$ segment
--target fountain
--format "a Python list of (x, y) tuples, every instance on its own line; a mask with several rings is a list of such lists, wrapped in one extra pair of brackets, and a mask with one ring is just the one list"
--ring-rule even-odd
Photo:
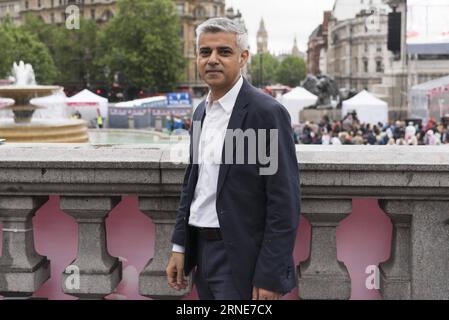
[(13, 114), (13, 119), (0, 119), (0, 138), (6, 139), (6, 142), (50, 142), (52, 143), (61, 142), (81, 143), (88, 142), (87, 124), (84, 120), (66, 119), (46, 119), (32, 120), (33, 113), (43, 106), (32, 105), (29, 101), (33, 98), (49, 96), (62, 88), (58, 86), (51, 86), (37, 85), (35, 79), (34, 71), (31, 65), (20, 61), (18, 64), (14, 62), (11, 79), (14, 84), (6, 86), (0, 86), (0, 97), (13, 99), (16, 103), (0, 107), (2, 110), (11, 110)]

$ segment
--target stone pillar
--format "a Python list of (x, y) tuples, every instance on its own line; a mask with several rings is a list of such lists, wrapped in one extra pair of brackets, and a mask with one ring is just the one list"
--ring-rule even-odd
[(110, 255), (107, 250), (105, 220), (110, 211), (120, 202), (120, 197), (95, 197), (81, 196), (77, 197), (61, 196), (60, 205), (61, 209), (73, 217), (78, 224), (78, 250), (77, 257), (66, 269), (62, 275), (62, 284), (64, 293), (69, 294), (84, 299), (100, 299), (112, 293), (122, 278), (122, 264), (119, 259)]
[(188, 287), (184, 290), (178, 291), (170, 288), (167, 282), (166, 269), (172, 249), (171, 239), (179, 203), (179, 196), (174, 197), (139, 197), (139, 204), (140, 210), (150, 218), (155, 225), (155, 241), (154, 256), (149, 261), (140, 275), (139, 282), (139, 291), (141, 295), (150, 297), (154, 299), (170, 299), (181, 298), (187, 295), (192, 290), (192, 278), (188, 279)]
[(32, 218), (37, 210), (48, 200), (48, 197), (16, 196), (0, 196), (0, 220), (3, 224), (3, 250), (0, 260), (0, 295), (7, 297), (27, 297), (32, 295), (50, 276), (50, 261), (44, 256), (39, 255), (35, 250), (34, 245), (33, 229)]
[(311, 250), (309, 258), (305, 261), (300, 263), (298, 275), (299, 275), (299, 297), (302, 299), (350, 299), (351, 287), (349, 274), (345, 265), (337, 260), (336, 235), (336, 228), (341, 220), (348, 216), (352, 210), (352, 200), (303, 199), (302, 204), (302, 215), (307, 218), (311, 225)]
[(449, 267), (449, 201), (429, 200), (380, 200), (380, 206), (391, 219), (393, 224), (393, 239), (391, 256), (388, 261), (380, 265), (380, 279), (381, 293), (385, 299), (430, 299), (434, 300), (449, 299), (449, 278), (447, 274)]

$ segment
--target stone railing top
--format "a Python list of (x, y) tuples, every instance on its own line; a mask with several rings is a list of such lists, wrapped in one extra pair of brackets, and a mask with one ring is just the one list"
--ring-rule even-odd
[(365, 145), (361, 146), (351, 145), (334, 146), (314, 145), (302, 145), (297, 147), (297, 157), (302, 169), (311, 170), (377, 171), (449, 171), (449, 145), (445, 146), (371, 146)]
[[(112, 145), (108, 144), (100, 145), (76, 144), (5, 144), (0, 147), (0, 167), (40, 167), (45, 164), (46, 166), (66, 168), (113, 167), (136, 168), (185, 167), (188, 154), (188, 144), (184, 144), (175, 152), (169, 144), (133, 145)], [(360, 146), (352, 145), (348, 146), (298, 145), (296, 148), (299, 165), (304, 169), (337, 170), (386, 170), (393, 171), (407, 169), (439, 171), (444, 170), (449, 170), (449, 146)]]
[[(150, 145), (127, 145), (45, 144), (6, 144), (0, 146), (0, 194), (85, 194), (114, 195), (127, 194), (150, 195), (158, 194), (178, 196), (183, 179), (188, 153), (188, 144), (177, 145), (177, 150), (168, 144)], [(449, 197), (449, 146), (341, 146), (299, 145), (297, 151), (303, 196), (321, 197), (325, 195), (335, 197), (357, 197), (361, 196), (376, 197)]]
[(159, 168), (159, 163), (162, 156), (162, 151), (168, 145), (111, 145), (107, 144), (101, 145), (75, 144), (7, 144), (0, 146), (0, 167), (31, 168), (51, 167), (56, 168), (124, 168), (132, 169), (145, 168)]

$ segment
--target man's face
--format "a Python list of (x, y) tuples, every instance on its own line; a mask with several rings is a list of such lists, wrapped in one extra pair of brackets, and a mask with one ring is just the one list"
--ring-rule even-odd
[(221, 32), (213, 33), (207, 32), (202, 34), (199, 39), (197, 57), (197, 64), (201, 78), (213, 89), (230, 89), (240, 74), (240, 70), (247, 62), (249, 55), (248, 49), (242, 52), (237, 45), (236, 33)]

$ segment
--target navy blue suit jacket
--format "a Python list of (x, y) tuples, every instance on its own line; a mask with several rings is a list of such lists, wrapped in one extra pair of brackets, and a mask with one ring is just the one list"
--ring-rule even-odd
[[(265, 165), (258, 163), (230, 164), (225, 163), (225, 151), (223, 146), (223, 162), (220, 166), (217, 189), (216, 208), (222, 235), (231, 265), (235, 284), (243, 296), (247, 296), (248, 288), (257, 287), (284, 294), (292, 290), (296, 285), (293, 251), (299, 221), (300, 207), (300, 194), (299, 173), (291, 124), (289, 115), (285, 108), (274, 99), (255, 88), (244, 79), (229, 121), (228, 129), (278, 129), (278, 169), (274, 175), (260, 175), (259, 169)], [(192, 157), (195, 132), (191, 132), (190, 155), (190, 162), (186, 170), (176, 222), (172, 238), (172, 242), (185, 247), (185, 273), (188, 274), (196, 264), (195, 246), (191, 230), (188, 226), (190, 207), (198, 178), (198, 165), (194, 162)], [(194, 112), (193, 121), (203, 121), (205, 113), (205, 105), (203, 101)], [(245, 148), (245, 160), (248, 148)], [(269, 138), (264, 142), (269, 145)]]

